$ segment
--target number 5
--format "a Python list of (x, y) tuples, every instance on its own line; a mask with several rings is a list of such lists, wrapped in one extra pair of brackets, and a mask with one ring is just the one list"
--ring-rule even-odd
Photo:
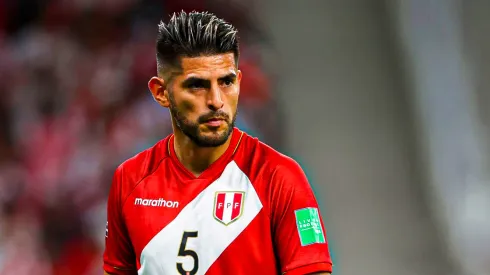
[(197, 273), (199, 265), (198, 264), (198, 256), (196, 252), (192, 250), (186, 250), (186, 245), (188, 237), (189, 238), (194, 238), (198, 237), (198, 233), (197, 231), (191, 232), (184, 231), (178, 254), (178, 256), (189, 256), (193, 258), (194, 262), (194, 266), (193, 266), (192, 270), (188, 271), (183, 268), (183, 264), (181, 263), (180, 262), (176, 264), (178, 272), (182, 275), (194, 275)]

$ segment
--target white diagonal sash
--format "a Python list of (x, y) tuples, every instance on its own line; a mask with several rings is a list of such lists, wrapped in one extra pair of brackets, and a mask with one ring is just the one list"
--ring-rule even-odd
[[(262, 204), (253, 186), (248, 178), (239, 168), (233, 160), (227, 166), (221, 176), (192, 200), (189, 204), (184, 207), (177, 217), (158, 233), (146, 246), (141, 253), (139, 275), (178, 274), (177, 263), (182, 263), (184, 270), (189, 271), (194, 268), (194, 259), (190, 256), (178, 256), (184, 232), (197, 232), (197, 237), (188, 237), (185, 246), (185, 251), (194, 251), (198, 257), (198, 269), (196, 274), (203, 275), (223, 252), (251, 222), (262, 208)], [(214, 216), (215, 194), (223, 191), (233, 191), (244, 192), (244, 196), (241, 216), (233, 222), (226, 225), (216, 220)]]

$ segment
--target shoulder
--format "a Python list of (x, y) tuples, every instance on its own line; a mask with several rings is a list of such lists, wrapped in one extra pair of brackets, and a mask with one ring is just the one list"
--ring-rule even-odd
[(162, 161), (168, 157), (167, 148), (166, 149), (168, 137), (157, 143), (153, 146), (137, 154), (120, 164), (115, 171), (115, 180), (112, 185), (117, 184), (122, 194), (131, 192), (136, 186), (140, 182), (146, 177), (156, 171)]
[(301, 166), (292, 158), (282, 153), (268, 145), (258, 139), (247, 134), (246, 133), (243, 140), (241, 156), (242, 161), (246, 161), (250, 162), (252, 166), (260, 167), (262, 172), (268, 173), (271, 176), (287, 176), (293, 174), (303, 173)]
[(304, 202), (314, 202), (315, 200), (310, 184), (302, 168), (297, 161), (255, 138), (248, 136), (243, 140), (241, 151), (242, 156), (238, 158), (243, 164), (238, 166), (243, 169), (249, 178), (258, 194), (268, 209), (267, 211), (272, 217), (277, 211), (282, 213), (281, 210), (289, 204), (301, 204)]

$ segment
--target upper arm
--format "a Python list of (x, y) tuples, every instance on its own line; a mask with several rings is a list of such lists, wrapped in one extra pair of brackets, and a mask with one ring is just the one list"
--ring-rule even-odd
[(106, 273), (114, 275), (125, 274), (136, 274), (135, 255), (127, 231), (122, 212), (122, 206), (124, 199), (121, 194), (121, 190), (123, 182), (122, 173), (122, 167), (119, 167), (115, 172), (109, 194), (107, 205), (107, 219), (105, 245), (105, 249), (103, 258), (104, 262), (104, 269)]
[(271, 216), (274, 242), (280, 263), (282, 272), (288, 275), (305, 274), (329, 274), (317, 272), (332, 272), (332, 265), (324, 225), (318, 208), (318, 204), (308, 181), (301, 167), (293, 159), (287, 159), (285, 165), (278, 167), (273, 174), (272, 178), (271, 203)]

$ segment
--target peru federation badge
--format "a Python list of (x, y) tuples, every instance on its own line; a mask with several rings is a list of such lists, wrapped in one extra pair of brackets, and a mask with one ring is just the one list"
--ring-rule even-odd
[(221, 192), (216, 192), (215, 197), (215, 201), (213, 213), (215, 219), (224, 225), (228, 225), (240, 218), (242, 214), (245, 194), (245, 192), (235, 191), (223, 191)]

